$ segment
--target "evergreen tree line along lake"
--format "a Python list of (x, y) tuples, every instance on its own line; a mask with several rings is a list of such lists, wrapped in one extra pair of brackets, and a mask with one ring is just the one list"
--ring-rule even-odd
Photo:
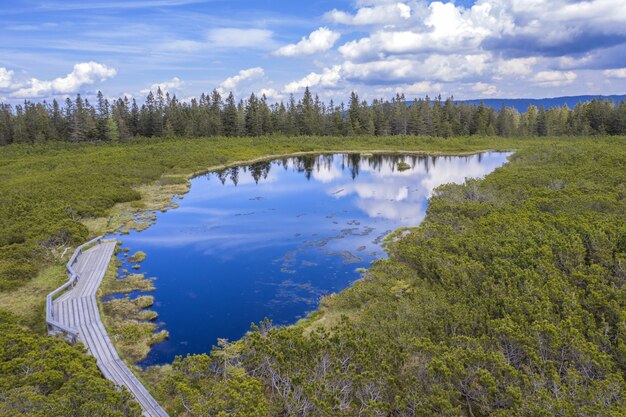
[[(112, 235), (122, 241), (120, 275), (137, 272), (155, 278), (154, 305), (160, 326), (169, 331), (169, 339), (154, 346), (147, 358), (140, 363), (144, 366), (169, 363), (178, 355), (207, 352), (222, 338), (236, 340), (245, 334), (251, 324), (267, 318), (280, 325), (291, 324), (317, 308), (321, 297), (341, 291), (360, 277), (359, 268), (368, 268), (371, 262), (386, 256), (382, 246), (386, 236), (401, 227), (418, 225), (425, 216), (429, 197), (437, 186), (447, 183), (461, 183), (467, 178), (480, 178), (504, 164), (511, 153), (490, 152), (473, 155), (453, 157), (340, 154), (295, 157), (232, 168), (192, 178), (190, 193), (174, 198), (177, 208), (163, 213), (154, 212), (155, 223), (145, 230)], [(146, 252), (146, 259), (140, 263), (130, 261), (130, 255), (138, 251)]]

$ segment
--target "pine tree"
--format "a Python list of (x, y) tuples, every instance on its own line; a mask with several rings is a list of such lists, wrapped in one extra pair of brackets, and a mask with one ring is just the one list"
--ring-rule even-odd
[(209, 116), (210, 118), (210, 134), (214, 136), (218, 136), (223, 134), (222, 118), (221, 114), (223, 105), (221, 95), (215, 88), (211, 95), (211, 100)]
[(259, 105), (259, 101), (254, 93), (252, 93), (247, 102), (245, 106), (245, 134), (249, 136), (260, 136), (262, 133), (262, 125)]
[(238, 136), (238, 114), (233, 93), (230, 92), (226, 100), (223, 117), (223, 131), (226, 136)]
[(102, 141), (107, 140), (107, 136), (109, 113), (109, 108), (108, 101), (104, 98), (103, 93), (99, 90), (97, 93), (97, 108), (96, 129), (97, 133), (96, 136), (97, 140), (101, 140)]
[(546, 118), (546, 112), (543, 106), (542, 105), (537, 114), (536, 125), (536, 129), (533, 133), (539, 136), (547, 136), (548, 130), (548, 124)]
[(299, 133), (305, 135), (312, 135), (317, 133), (319, 125), (317, 122), (317, 116), (315, 106), (309, 87), (306, 87), (301, 104), (299, 114)]
[(8, 104), (4, 104), (0, 103), (0, 146), (7, 145), (13, 143), (14, 116), (12, 106)]
[(350, 101), (347, 116), (348, 131), (348, 135), (353, 135), (360, 134), (363, 130), (361, 118), (361, 112), (359, 99), (357, 94), (353, 91), (350, 97)]

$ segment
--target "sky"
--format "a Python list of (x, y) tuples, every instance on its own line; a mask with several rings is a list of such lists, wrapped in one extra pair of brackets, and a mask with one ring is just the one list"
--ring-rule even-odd
[(365, 99), (389, 98), (402, 91), (409, 98), (439, 95), (461, 99), (486, 98), (536, 98), (586, 94), (626, 94), (626, 0), (531, 0), (399, 1), (377, 0), (332, 1), (262, 0), (102, 0), (84, 1), (62, 0), (0, 0), (0, 101), (13, 102), (61, 99), (78, 93), (90, 98), (100, 89), (109, 99), (125, 95), (141, 101), (149, 91), (159, 87), (184, 101), (215, 89), (224, 93), (232, 91), (240, 98), (253, 93), (266, 95), (270, 101), (287, 100), (292, 93), (299, 98), (307, 85), (325, 101), (346, 101), (352, 90)]

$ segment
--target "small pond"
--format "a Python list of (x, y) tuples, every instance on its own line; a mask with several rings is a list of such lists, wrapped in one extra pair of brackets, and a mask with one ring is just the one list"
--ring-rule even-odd
[[(116, 236), (131, 252), (144, 251), (148, 256), (137, 271), (156, 278), (154, 295), (159, 324), (170, 332), (170, 339), (155, 346), (142, 366), (171, 362), (176, 355), (208, 352), (220, 337), (233, 340), (241, 337), (255, 323), (267, 317), (277, 324), (291, 324), (315, 310), (322, 295), (340, 291), (359, 278), (358, 268), (367, 268), (372, 261), (385, 256), (381, 246), (386, 235), (402, 226), (416, 226), (423, 220), (430, 195), (435, 187), (450, 182), (462, 183), (466, 177), (482, 177), (505, 163), (509, 153), (485, 153), (470, 156), (442, 157), (341, 154), (295, 157), (230, 169), (193, 178), (190, 193), (174, 200), (180, 207), (164, 213), (156, 213), (156, 223), (145, 231)], [(131, 265), (125, 262), (120, 269), (131, 270)]]

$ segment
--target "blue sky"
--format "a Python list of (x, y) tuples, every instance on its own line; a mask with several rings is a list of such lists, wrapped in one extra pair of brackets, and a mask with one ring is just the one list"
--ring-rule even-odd
[(582, 94), (626, 94), (626, 2), (622, 0), (488, 0), (448, 2), (368, 0), (345, 1), (193, 0), (99, 0), (91, 1), (0, 0), (0, 99), (11, 102), (59, 98), (78, 93), (90, 97), (100, 88), (109, 98), (125, 94), (140, 99), (150, 90), (159, 86), (184, 100), (215, 88), (242, 96), (253, 92), (266, 94), (272, 101), (284, 99), (292, 93), (298, 96), (307, 85), (325, 99), (344, 100), (353, 89), (365, 98), (390, 97), (401, 91), (411, 97), (440, 94), (460, 98), (514, 97), (545, 97)]

